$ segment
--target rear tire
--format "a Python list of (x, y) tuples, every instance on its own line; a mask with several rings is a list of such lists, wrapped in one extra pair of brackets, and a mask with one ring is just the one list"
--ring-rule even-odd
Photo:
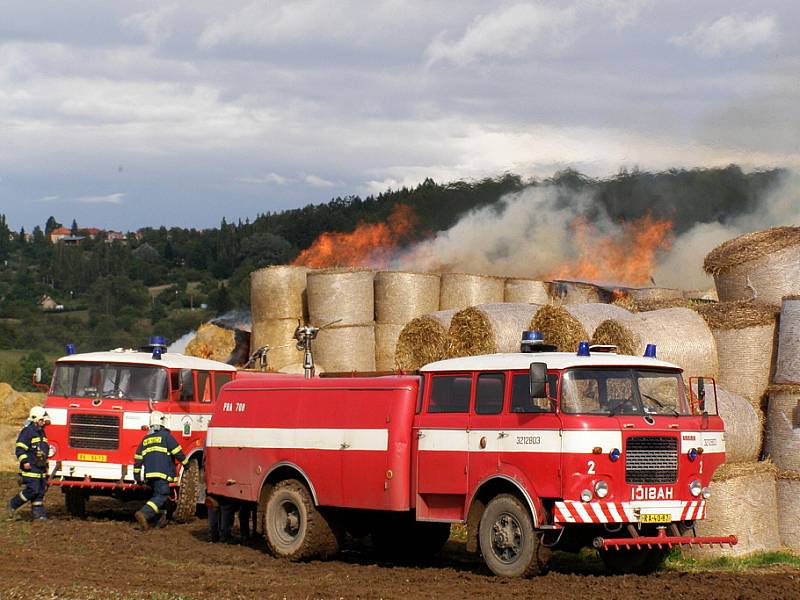
[(340, 536), (331, 521), (317, 509), (308, 490), (301, 482), (292, 479), (279, 482), (274, 486), (265, 503), (262, 527), (268, 548), (274, 556), (294, 561), (331, 557), (338, 552)]
[(84, 490), (64, 487), (64, 493), (65, 507), (68, 514), (73, 517), (81, 519), (86, 519), (86, 503), (88, 496)]
[(539, 535), (534, 528), (533, 521), (527, 509), (517, 497), (509, 494), (501, 494), (492, 499), (488, 504), (481, 518), (478, 531), (481, 552), (487, 565), (495, 575), (506, 577), (526, 577), (539, 573), (542, 567), (539, 556), (540, 544)]
[(176, 504), (173, 517), (177, 523), (189, 523), (196, 515), (200, 490), (200, 472), (199, 461), (191, 459), (184, 469), (180, 485)]

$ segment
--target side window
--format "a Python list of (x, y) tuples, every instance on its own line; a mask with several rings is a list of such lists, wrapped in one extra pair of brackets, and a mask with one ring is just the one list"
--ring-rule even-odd
[(485, 373), (478, 376), (476, 394), (475, 410), (476, 414), (497, 414), (502, 412), (505, 387), (505, 375), (501, 373)]
[(471, 375), (458, 375), (456, 376), (433, 376), (428, 409), (428, 413), (468, 413), (471, 390)]
[(182, 369), (180, 374), (182, 386), (180, 397), (181, 401), (194, 401), (194, 372), (190, 369)]
[(212, 400), (212, 389), (210, 373), (203, 371), (197, 371), (197, 386), (198, 394), (197, 396), (199, 401), (205, 403), (210, 403)]
[(548, 374), (548, 382), (547, 389), (549, 398), (542, 398), (532, 399), (530, 396), (529, 374), (517, 374), (512, 376), (511, 405), (511, 413), (529, 413), (552, 412), (552, 404), (549, 400), (556, 397), (557, 375), (553, 374)]
[(232, 374), (222, 372), (224, 373), (214, 373), (214, 384), (215, 388), (214, 393), (214, 400), (218, 396), (221, 388), (224, 384), (232, 380)]

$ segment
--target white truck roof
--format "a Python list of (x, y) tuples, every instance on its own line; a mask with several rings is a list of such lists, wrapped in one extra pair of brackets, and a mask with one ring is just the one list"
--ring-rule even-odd
[(528, 369), (532, 362), (545, 362), (549, 369), (562, 369), (578, 367), (589, 367), (662, 368), (683, 370), (679, 366), (659, 359), (626, 355), (604, 352), (595, 352), (588, 356), (579, 356), (575, 353), (557, 352), (538, 352), (534, 353), (514, 353), (483, 355), (448, 359), (427, 364), (419, 369), (423, 372), (456, 371), (485, 371), (518, 370)]
[(192, 369), (218, 371), (236, 371), (236, 367), (222, 362), (174, 353), (163, 353), (160, 360), (152, 358), (152, 353), (120, 348), (111, 351), (86, 353), (67, 355), (58, 359), (56, 363), (75, 362), (112, 363), (130, 364), (163, 367), (177, 369)]

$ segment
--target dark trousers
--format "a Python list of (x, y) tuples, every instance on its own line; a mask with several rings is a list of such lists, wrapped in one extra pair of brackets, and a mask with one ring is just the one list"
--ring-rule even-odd
[(141, 511), (150, 519), (159, 514), (166, 505), (170, 496), (170, 489), (169, 484), (165, 479), (157, 478), (147, 478), (147, 484), (153, 489), (153, 495), (149, 501), (142, 507)]
[(43, 477), (21, 476), (24, 488), (9, 501), (9, 506), (15, 510), (19, 508), (27, 502), (31, 501), (33, 516), (36, 518), (45, 517), (45, 512), (43, 504), (48, 481)]
[(220, 502), (216, 501), (212, 503), (207, 503), (207, 510), (209, 534), (209, 540), (212, 542), (230, 542), (232, 538), (231, 533), (234, 519), (235, 507), (232, 503), (224, 501)]

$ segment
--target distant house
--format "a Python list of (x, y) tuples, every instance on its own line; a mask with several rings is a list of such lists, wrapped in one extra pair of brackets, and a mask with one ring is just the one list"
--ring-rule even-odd
[(59, 227), (51, 231), (49, 235), (51, 243), (55, 243), (61, 241), (62, 239), (71, 235), (70, 229), (63, 227)]
[(40, 300), (39, 305), (42, 310), (47, 311), (52, 310), (56, 310), (58, 303), (51, 298), (51, 297), (47, 295), (43, 295)]
[(115, 241), (126, 242), (126, 237), (124, 233), (116, 231), (109, 230), (105, 232), (106, 235), (105, 240), (107, 243), (111, 243)]
[(85, 237), (89, 237), (91, 239), (95, 239), (103, 233), (103, 230), (96, 228), (80, 228), (78, 231), (79, 234)]
[(71, 235), (63, 237), (58, 241), (66, 245), (78, 245), (82, 240), (86, 239), (86, 236), (78, 235), (74, 236)]

